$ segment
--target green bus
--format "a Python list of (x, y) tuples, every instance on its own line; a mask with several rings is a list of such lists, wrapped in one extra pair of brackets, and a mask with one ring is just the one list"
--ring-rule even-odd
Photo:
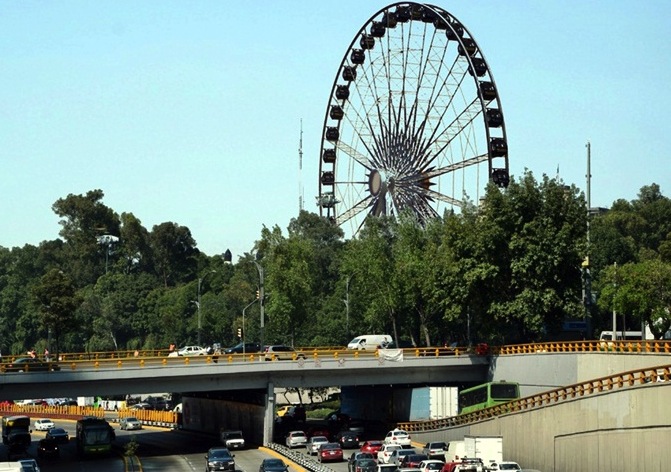
[(104, 418), (89, 417), (85, 417), (77, 421), (76, 426), (76, 431), (77, 451), (80, 456), (107, 455), (112, 452), (112, 443), (115, 438), (114, 430)]
[(459, 392), (458, 400), (459, 410), (459, 414), (464, 414), (505, 403), (520, 398), (519, 388), (519, 384), (514, 382), (499, 381), (497, 382), (490, 382), (473, 387), (465, 389)]

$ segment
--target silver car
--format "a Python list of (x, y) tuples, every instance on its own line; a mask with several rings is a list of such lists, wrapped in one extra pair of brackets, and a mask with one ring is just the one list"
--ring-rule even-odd
[(302, 431), (290, 431), (286, 438), (286, 446), (290, 448), (306, 446), (308, 440), (306, 434)]
[(142, 424), (137, 418), (133, 417), (125, 417), (120, 420), (119, 426), (121, 430), (138, 430), (142, 429)]
[(328, 438), (324, 436), (312, 436), (308, 441), (306, 445), (307, 452), (309, 455), (313, 455), (317, 454), (320, 446), (329, 442)]

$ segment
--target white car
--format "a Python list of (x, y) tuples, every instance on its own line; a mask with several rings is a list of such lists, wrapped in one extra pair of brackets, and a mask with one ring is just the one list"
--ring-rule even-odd
[(207, 349), (203, 347), (199, 346), (185, 346), (177, 351), (177, 356), (194, 356), (207, 355)]
[(307, 437), (303, 431), (290, 431), (286, 438), (286, 446), (290, 448), (298, 447), (307, 445)]
[(324, 436), (312, 436), (308, 441), (306, 445), (308, 455), (312, 455), (317, 454), (320, 446), (329, 442), (328, 438)]
[(505, 470), (518, 471), (522, 470), (518, 463), (511, 461), (503, 461), (498, 463), (491, 463), (488, 470), (493, 471), (501, 471)]
[(241, 430), (237, 430), (227, 431), (225, 430), (220, 432), (220, 439), (223, 444), (230, 450), (237, 449), (243, 449), (245, 446), (245, 441)]
[(401, 446), (397, 444), (384, 444), (378, 452), (378, 463), (385, 464), (389, 464), (389, 459), (392, 453), (396, 450), (401, 449)]
[(439, 460), (431, 459), (432, 460), (427, 460), (420, 462), (418, 468), (423, 472), (440, 472), (442, 469), (445, 463)]
[(21, 465), (22, 470), (34, 472), (41, 472), (41, 470), (36, 460), (34, 459), (19, 459), (18, 461)]
[(119, 425), (121, 430), (138, 430), (142, 429), (142, 424), (137, 418), (133, 417), (125, 417), (120, 420)]
[(413, 455), (418, 454), (415, 450), (411, 448), (401, 448), (393, 451), (390, 455), (387, 462), (390, 464), (393, 464), (400, 468), (401, 462), (404, 456)]
[(385, 438), (385, 444), (397, 444), (401, 446), (411, 446), (411, 437), (408, 432), (401, 429), (395, 429), (389, 432), (388, 432)]
[(34, 422), (34, 429), (37, 431), (47, 431), (50, 429), (54, 428), (55, 426), (54, 422), (50, 419), (36, 419)]

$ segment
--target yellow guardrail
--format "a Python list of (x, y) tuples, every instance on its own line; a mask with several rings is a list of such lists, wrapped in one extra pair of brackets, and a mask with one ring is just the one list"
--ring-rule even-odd
[[(610, 341), (591, 340), (583, 341), (533, 343), (489, 347), (485, 344), (469, 347), (419, 347), (402, 349), (404, 357), (423, 358), (468, 355), (491, 355), (498, 356), (541, 353), (588, 353), (592, 352), (615, 353), (636, 353), (671, 354), (671, 341), (654, 340), (644, 341)], [(125, 351), (82, 353), (67, 353), (59, 355), (60, 360), (56, 362), (62, 370), (76, 370), (82, 366), (95, 369), (115, 367), (119, 368), (159, 366), (196, 365), (216, 363), (258, 362), (264, 360), (264, 353), (236, 354), (219, 354), (195, 356), (169, 356), (169, 350), (150, 350), (146, 351)], [(333, 358), (339, 360), (379, 357), (379, 351), (349, 350), (343, 347), (299, 347), (291, 360), (299, 363), (303, 359), (318, 359)], [(6, 364), (21, 356), (9, 356), (2, 359), (6, 362), (0, 365), (0, 372), (6, 372)]]
[(423, 432), (463, 425), (514, 412), (524, 411), (542, 407), (550, 404), (607, 391), (654, 382), (665, 382), (671, 380), (671, 364), (638, 369), (582, 382), (536, 394), (503, 404), (462, 415), (427, 421), (398, 423), (398, 427), (409, 432)]

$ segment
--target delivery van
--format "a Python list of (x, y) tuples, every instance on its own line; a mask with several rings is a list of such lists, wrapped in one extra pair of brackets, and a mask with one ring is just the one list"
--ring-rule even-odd
[(389, 335), (384, 335), (371, 334), (367, 335), (361, 335), (356, 337), (347, 344), (347, 349), (356, 350), (374, 350), (385, 347), (392, 342), (392, 337)]

